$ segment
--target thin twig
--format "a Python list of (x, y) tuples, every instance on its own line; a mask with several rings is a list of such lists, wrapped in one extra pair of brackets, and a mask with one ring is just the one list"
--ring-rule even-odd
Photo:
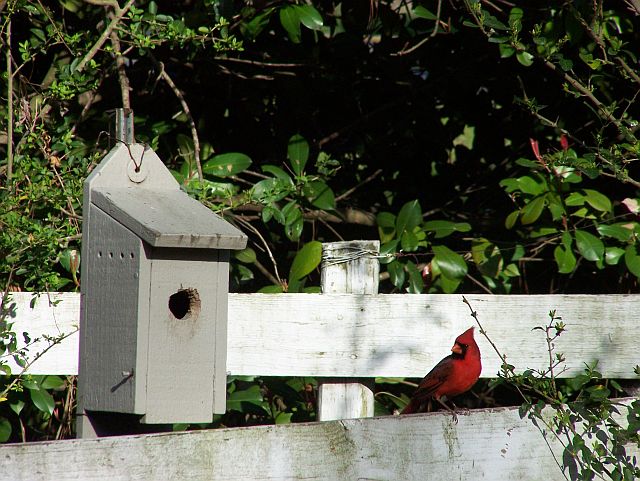
[(25, 364), (20, 373), (16, 375), (12, 382), (0, 393), (0, 398), (5, 397), (10, 390), (22, 379), (22, 377), (31, 366), (51, 349), (55, 346), (59, 344), (65, 339), (79, 331), (77, 327), (76, 329), (63, 335), (59, 336), (52, 340), (48, 346), (41, 351), (37, 353), (30, 361)]
[(166, 72), (162, 62), (158, 62), (160, 69), (158, 77), (163, 79), (171, 89), (179, 100), (183, 110), (189, 121), (194, 147), (194, 157), (198, 172), (199, 182), (203, 185), (203, 180), (204, 180), (202, 167), (200, 159), (200, 144), (195, 122), (188, 105), (182, 92), (178, 88), (171, 78)]
[(115, 8), (116, 14), (107, 27), (96, 42), (79, 63), (76, 67), (77, 72), (81, 72), (89, 61), (95, 56), (110, 35), (112, 30), (114, 29), (128, 11), (133, 4), (135, 0), (130, 0), (120, 9)]
[(424, 38), (412, 47), (408, 49), (404, 49), (392, 55), (397, 56), (402, 56), (407, 55), (413, 52), (419, 48), (438, 34), (438, 30), (440, 22), (441, 9), (442, 5), (442, 0), (438, 0), (436, 15), (435, 24), (434, 28), (430, 35)]
[(349, 196), (359, 188), (366, 184), (370, 182), (383, 173), (383, 169), (378, 169), (372, 174), (353, 187), (349, 189), (335, 198), (336, 203), (343, 200)]
[(275, 277), (277, 282), (274, 284), (283, 285), (283, 283), (279, 275), (277, 264), (271, 250), (268, 245), (268, 244), (262, 235), (257, 228), (256, 228), (250, 223), (238, 216), (236, 216), (235, 219), (256, 234), (260, 239), (265, 248), (274, 268)]

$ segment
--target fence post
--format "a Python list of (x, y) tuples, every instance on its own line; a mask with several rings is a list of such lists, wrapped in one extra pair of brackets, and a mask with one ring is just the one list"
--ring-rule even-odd
[[(321, 284), (322, 293), (377, 294), (379, 282), (379, 262), (376, 257), (379, 253), (380, 241), (346, 241), (343, 242), (324, 243), (322, 247)], [(322, 421), (353, 418), (372, 417), (374, 413), (374, 379), (337, 378), (325, 378), (318, 383), (318, 420)]]

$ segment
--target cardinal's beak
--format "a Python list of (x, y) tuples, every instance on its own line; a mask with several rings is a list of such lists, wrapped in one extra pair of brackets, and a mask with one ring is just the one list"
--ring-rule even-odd
[(455, 343), (451, 350), (453, 353), (460, 354), (460, 356), (463, 352), (461, 344)]

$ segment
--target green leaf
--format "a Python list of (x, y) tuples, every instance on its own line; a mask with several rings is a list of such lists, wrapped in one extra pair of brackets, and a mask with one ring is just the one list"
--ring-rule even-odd
[(10, 437), (12, 432), (12, 428), (11, 424), (8, 419), (4, 417), (0, 417), (0, 443), (3, 443), (7, 441)]
[(461, 280), (467, 275), (467, 265), (462, 256), (445, 246), (437, 246), (433, 245), (432, 249), (435, 255), (433, 260), (438, 266), (442, 275), (451, 280)]
[(463, 133), (457, 136), (453, 141), (453, 145), (456, 146), (461, 145), (465, 147), (470, 150), (472, 150), (475, 136), (475, 127), (471, 126), (465, 125), (463, 129)]
[(417, 237), (414, 232), (405, 231), (401, 237), (401, 246), (403, 251), (412, 252), (416, 251), (419, 245), (419, 241)]
[(56, 389), (60, 388), (65, 385), (65, 379), (59, 376), (51, 375), (44, 378), (40, 384), (40, 387), (44, 389)]
[(307, 199), (313, 206), (323, 210), (331, 210), (335, 209), (335, 197), (333, 192), (329, 186), (324, 182), (320, 180), (315, 180), (305, 184), (303, 188), (303, 193)]
[(519, 51), (516, 55), (516, 57), (519, 63), (524, 66), (527, 67), (531, 66), (533, 63), (534, 58), (533, 55), (528, 52), (524, 51)]
[(584, 205), (586, 199), (584, 195), (582, 193), (578, 192), (572, 192), (565, 200), (566, 205), (571, 207), (580, 206)]
[(460, 280), (455, 280), (449, 279), (445, 276), (441, 276), (438, 280), (440, 286), (445, 294), (450, 294), (455, 292), (458, 288), (461, 282)]
[(53, 397), (46, 390), (42, 389), (30, 389), (30, 396), (32, 401), (36, 408), (45, 413), (52, 414), (55, 404)]
[(235, 391), (228, 396), (227, 403), (227, 410), (235, 410), (242, 411), (242, 403), (249, 403), (261, 407), (263, 403), (263, 396), (259, 386), (254, 385), (245, 390)]
[(424, 288), (424, 282), (421, 273), (414, 262), (408, 261), (405, 266), (407, 271), (409, 275), (409, 285), (407, 291), (411, 294), (419, 294), (423, 292)]
[(506, 217), (505, 222), (505, 227), (508, 229), (512, 229), (516, 222), (520, 214), (520, 210), (517, 210), (512, 212)]
[(512, 46), (508, 44), (504, 43), (498, 45), (500, 56), (502, 58), (508, 58), (512, 56), (516, 51), (516, 49)]
[(640, 255), (638, 255), (637, 249), (636, 245), (630, 245), (626, 248), (624, 257), (625, 259), (625, 263), (630, 272), (636, 276), (636, 277), (640, 278)]
[(411, 231), (421, 223), (422, 219), (422, 213), (419, 201), (415, 200), (406, 203), (399, 212), (396, 221), (396, 232), (400, 235), (406, 231)]
[(271, 285), (263, 287), (256, 292), (260, 293), (273, 294), (278, 294), (283, 292), (283, 287), (280, 285)]
[(404, 284), (405, 280), (405, 274), (404, 265), (397, 261), (388, 264), (387, 269), (391, 283), (395, 286), (399, 288)]
[(521, 222), (525, 225), (534, 223), (540, 216), (543, 210), (545, 203), (545, 197), (541, 196), (534, 199), (525, 205), (521, 210)]
[(609, 198), (605, 195), (597, 191), (589, 189), (584, 189), (585, 197), (586, 202), (590, 205), (595, 209), (604, 212), (612, 212), (612, 204)]
[(293, 413), (281, 412), (279, 413), (278, 413), (275, 419), (275, 424), (290, 424), (291, 422), (291, 418), (293, 415)]
[(217, 176), (218, 177), (226, 177), (234, 175), (244, 171), (252, 164), (252, 160), (246, 154), (235, 152), (228, 153), (217, 155), (203, 164), (202, 169), (204, 173)]
[(271, 174), (278, 179), (286, 181), (291, 184), (291, 187), (295, 185), (293, 181), (287, 172), (285, 172), (282, 168), (272, 165), (269, 164), (261, 166), (262, 171)]
[(321, 263), (322, 245), (319, 241), (311, 241), (303, 246), (298, 252), (295, 257), (290, 270), (289, 278), (299, 280), (311, 273)]
[(300, 176), (303, 172), (309, 157), (309, 146), (306, 140), (300, 135), (296, 134), (290, 138), (288, 145), (288, 158), (293, 171), (296, 175)]
[(577, 262), (572, 250), (572, 237), (568, 232), (564, 232), (562, 236), (562, 246), (557, 246), (554, 250), (554, 257), (558, 267), (558, 272), (562, 274), (567, 274), (573, 272)]
[(19, 416), (21, 412), (25, 405), (25, 402), (21, 400), (17, 400), (16, 402), (12, 403), (10, 403), (10, 407), (14, 413), (15, 412)]
[(295, 5), (287, 5), (279, 10), (279, 16), (281, 24), (286, 31), (290, 40), (294, 43), (300, 43), (301, 39), (300, 19), (298, 10)]
[(388, 264), (392, 262), (397, 259), (393, 255), (398, 251), (399, 239), (394, 239), (381, 245), (380, 252), (380, 260), (379, 258), (381, 264)]
[(584, 258), (591, 261), (602, 261), (604, 254), (604, 245), (602, 241), (591, 233), (581, 230), (576, 230), (575, 235), (576, 243), (579, 251)]
[(614, 238), (619, 241), (626, 242), (631, 239), (631, 237), (633, 234), (633, 229), (628, 228), (626, 224), (617, 223), (617, 224), (608, 225), (602, 224), (597, 226), (597, 230), (600, 235)]
[(426, 231), (435, 233), (435, 238), (442, 238), (448, 236), (454, 232), (469, 232), (471, 228), (470, 224), (466, 223), (458, 223), (442, 220), (435, 220), (431, 221), (428, 221), (423, 224), (423, 229)]
[(519, 190), (523, 193), (536, 196), (543, 193), (546, 189), (546, 183), (542, 180), (537, 180), (529, 176), (523, 176), (516, 179)]
[(175, 137), (178, 144), (178, 149), (180, 156), (191, 164), (194, 158), (195, 149), (194, 148), (193, 139), (190, 137), (183, 134), (179, 134)]
[(301, 23), (306, 27), (311, 30), (321, 30), (324, 24), (322, 17), (316, 8), (311, 5), (308, 4), (304, 5), (297, 5), (293, 8), (296, 8), (298, 12), (298, 16)]
[(485, 276), (493, 278), (497, 277), (502, 269), (503, 261), (501, 253), (498, 247), (488, 240), (484, 238), (477, 238), (472, 241), (472, 257), (480, 272)]
[(625, 251), (618, 247), (606, 247), (605, 252), (605, 263), (608, 265), (617, 265), (622, 257), (625, 253)]
[(417, 5), (413, 11), (413, 16), (429, 20), (437, 20), (437, 16), (433, 13), (421, 5)]
[(482, 15), (483, 25), (486, 27), (492, 28), (496, 30), (510, 30), (505, 24), (500, 21), (494, 16), (490, 14), (485, 10), (483, 10)]
[(293, 191), (292, 186), (286, 181), (275, 178), (268, 178), (262, 180), (255, 184), (251, 192), (252, 199), (263, 203), (267, 202), (272, 203), (283, 199)]
[(514, 29), (518, 30), (522, 20), (524, 13), (522, 9), (517, 7), (511, 9), (509, 14), (509, 18), (508, 22), (510, 26)]
[(241, 262), (250, 264), (255, 262), (257, 258), (255, 250), (248, 246), (247, 248), (234, 252), (234, 256), (237, 260)]
[(387, 212), (381, 212), (376, 215), (376, 219), (377, 225), (384, 228), (388, 228), (395, 229), (396, 216), (394, 214)]
[(300, 238), (303, 228), (303, 221), (302, 217), (298, 217), (292, 222), (285, 224), (285, 233), (287, 237), (292, 241), (296, 241)]
[(269, 23), (271, 14), (276, 10), (273, 8), (268, 8), (261, 13), (252, 18), (249, 22), (245, 22), (241, 23), (241, 27), (242, 33), (251, 39), (255, 39), (264, 29)]

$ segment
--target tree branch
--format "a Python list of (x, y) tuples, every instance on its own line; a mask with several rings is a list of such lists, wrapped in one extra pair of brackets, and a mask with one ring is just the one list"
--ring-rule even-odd
[(171, 89), (179, 100), (183, 110), (189, 121), (194, 147), (194, 157), (197, 168), (200, 183), (202, 184), (204, 178), (200, 157), (200, 148), (199, 137), (197, 132), (196, 125), (188, 105), (182, 92), (178, 88), (171, 78), (166, 72), (164, 68), (164, 64), (162, 62), (158, 62), (160, 69), (158, 77), (163, 79)]
[[(103, 3), (101, 4), (114, 6), (115, 14), (112, 20), (96, 42), (79, 63), (76, 67), (77, 72), (81, 72), (89, 61), (94, 57), (107, 39), (113, 30), (128, 11), (133, 4), (135, 0), (128, 0), (124, 7), (120, 8), (115, 8), (118, 4), (114, 0), (113, 2)], [(93, 3), (92, 1), (87, 3)]]
[[(129, 80), (126, 73), (124, 56), (122, 55), (119, 38), (116, 30), (112, 29), (110, 33), (110, 40), (113, 47), (117, 71), (118, 73), (118, 78), (121, 90), (122, 104), (123, 109), (127, 112), (131, 111), (130, 96), (130, 92), (131, 90)], [(116, 18), (116, 13), (110, 10), (109, 9), (108, 16), (112, 21)], [(108, 9), (110, 7), (104, 7)]]
[(6, 57), (7, 79), (7, 168), (6, 172), (7, 182), (7, 187), (11, 187), (11, 182), (13, 167), (13, 77), (12, 66), (11, 43), (11, 18), (9, 18), (7, 23), (6, 38)]

